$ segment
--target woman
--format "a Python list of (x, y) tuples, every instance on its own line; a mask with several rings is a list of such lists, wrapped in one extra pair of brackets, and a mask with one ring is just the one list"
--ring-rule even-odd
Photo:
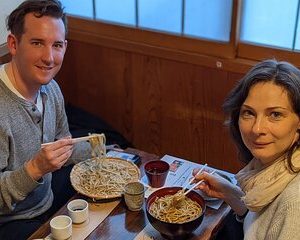
[(209, 196), (222, 199), (231, 206), (236, 215), (237, 220), (243, 222), (244, 238), (256, 240), (265, 239), (300, 239), (300, 173), (300, 148), (299, 132), (300, 126), (300, 72), (297, 68), (286, 62), (278, 62), (274, 60), (266, 60), (254, 66), (230, 93), (223, 106), (225, 112), (229, 117), (228, 123), (231, 133), (240, 153), (240, 158), (247, 163), (246, 167), (236, 174), (238, 186), (232, 184), (222, 178), (215, 175), (210, 175), (204, 172), (197, 177), (197, 181), (203, 179), (206, 181), (198, 187)]

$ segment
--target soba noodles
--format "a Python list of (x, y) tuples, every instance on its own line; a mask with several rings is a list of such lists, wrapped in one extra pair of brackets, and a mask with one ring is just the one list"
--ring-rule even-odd
[(92, 152), (92, 157), (104, 158), (106, 155), (106, 149), (105, 145), (106, 143), (106, 139), (104, 134), (90, 134), (91, 138), (89, 138), (89, 142), (91, 146)]
[(80, 186), (88, 195), (93, 196), (99, 195), (100, 192), (102, 196), (109, 196), (121, 194), (123, 192), (123, 188), (127, 182), (132, 181), (132, 179), (138, 179), (139, 174), (137, 169), (133, 165), (131, 168), (125, 160), (124, 163), (115, 161), (110, 161), (110, 159), (100, 159), (96, 159), (91, 161), (82, 162), (78, 171), (80, 171), (77, 175), (80, 179)]
[(157, 197), (154, 202), (150, 205), (149, 210), (150, 214), (154, 216), (156, 218), (162, 221), (172, 223), (183, 223), (191, 221), (195, 219), (201, 215), (202, 211), (202, 209), (200, 205), (196, 202), (185, 196), (175, 205), (173, 205), (173, 201), (174, 195), (167, 195), (163, 197)]
[(139, 175), (138, 169), (134, 166), (125, 161), (114, 161), (109, 158), (106, 158), (105, 135), (103, 134), (91, 134), (89, 141), (91, 146), (93, 158), (87, 161), (77, 164), (76, 172), (76, 176), (78, 180), (78, 183), (83, 192), (90, 196), (99, 196), (99, 195), (108, 197), (122, 194), (125, 184), (133, 180), (138, 179)]

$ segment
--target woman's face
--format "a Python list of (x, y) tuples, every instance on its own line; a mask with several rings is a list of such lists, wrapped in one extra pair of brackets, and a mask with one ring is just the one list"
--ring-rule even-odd
[(299, 137), (297, 130), (300, 129), (300, 120), (297, 114), (293, 110), (291, 103), (288, 96), (288, 92), (282, 87), (270, 82), (261, 82), (252, 86), (246, 99), (241, 108), (239, 118), (239, 127), (243, 141), (254, 157), (260, 160), (262, 164), (267, 164), (272, 162), (279, 157), (283, 155), (286, 151)]

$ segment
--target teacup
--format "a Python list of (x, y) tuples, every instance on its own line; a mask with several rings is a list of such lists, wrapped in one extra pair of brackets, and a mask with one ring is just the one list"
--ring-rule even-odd
[(65, 215), (61, 215), (54, 217), (50, 222), (51, 234), (52, 238), (56, 239), (57, 240), (64, 240), (70, 238), (72, 234), (72, 221), (70, 217)]
[(73, 223), (75, 224), (79, 224), (85, 222), (88, 218), (88, 202), (82, 199), (77, 199), (70, 201), (67, 206), (69, 216), (71, 217)]
[(129, 210), (133, 211), (137, 211), (141, 210), (143, 205), (144, 199), (144, 193), (145, 191), (144, 186), (142, 183), (138, 182), (131, 182), (127, 184), (126, 184), (124, 188), (124, 194), (125, 202)]

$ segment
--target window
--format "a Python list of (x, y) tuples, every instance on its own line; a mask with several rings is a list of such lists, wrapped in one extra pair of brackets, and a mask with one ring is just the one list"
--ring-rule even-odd
[(181, 34), (182, 29), (181, 24), (182, 26), (182, 0), (139, 0), (139, 6), (138, 10), (139, 20), (138, 27), (143, 28), (147, 28), (155, 30), (159, 30), (169, 32), (177, 33)]
[(241, 41), (257, 44), (272, 46), (289, 49), (294, 49), (295, 45), (295, 38), (298, 16), (298, 0), (289, 0), (288, 2), (279, 0), (244, 0), (242, 13), (241, 36)]
[[(106, 30), (99, 30), (103, 36), (117, 38), (130, 42), (139, 42), (143, 45), (158, 47), (165, 47), (169, 49), (176, 49), (180, 51), (197, 53), (225, 58), (242, 58), (256, 60), (271, 58), (283, 59), (288, 61), (300, 63), (300, 39), (300, 0), (291, 0), (287, 1), (275, 0), (164, 0), (86, 0), (83, 7), (80, 1), (62, 0), (68, 13), (87, 16), (112, 25), (101, 26)], [(127, 27), (127, 31), (123, 28), (118, 28), (119, 25)], [(138, 28), (144, 30), (138, 32)], [(118, 35), (119, 31), (123, 32)]]
[(82, 4), (79, 3), (83, 1), (61, 0), (66, 7), (66, 11), (73, 15), (88, 17), (112, 23), (156, 31), (165, 32), (171, 34), (180, 35), (188, 37), (206, 39), (222, 42), (230, 42), (230, 37), (233, 0), (144, 0), (95, 0), (95, 7), (92, 0), (86, 1)]
[(95, 11), (96, 15), (96, 19), (123, 24), (131, 25), (135, 26), (136, 24), (135, 0), (96, 0), (96, 6)]
[(295, 49), (299, 51), (300, 51), (300, 19), (298, 14), (298, 21), (297, 32), (295, 40)]
[(90, 1), (84, 1), (84, 4), (82, 4), (82, 0), (61, 0), (62, 3), (65, 8), (66, 12), (70, 14), (80, 16), (89, 18), (93, 18), (93, 1), (89, 0)]
[(208, 39), (221, 41), (226, 42), (230, 41), (231, 22), (232, 10), (232, 0), (212, 0), (208, 1), (202, 0), (186, 0), (185, 13), (184, 27), (184, 31), (185, 35), (195, 36)]

